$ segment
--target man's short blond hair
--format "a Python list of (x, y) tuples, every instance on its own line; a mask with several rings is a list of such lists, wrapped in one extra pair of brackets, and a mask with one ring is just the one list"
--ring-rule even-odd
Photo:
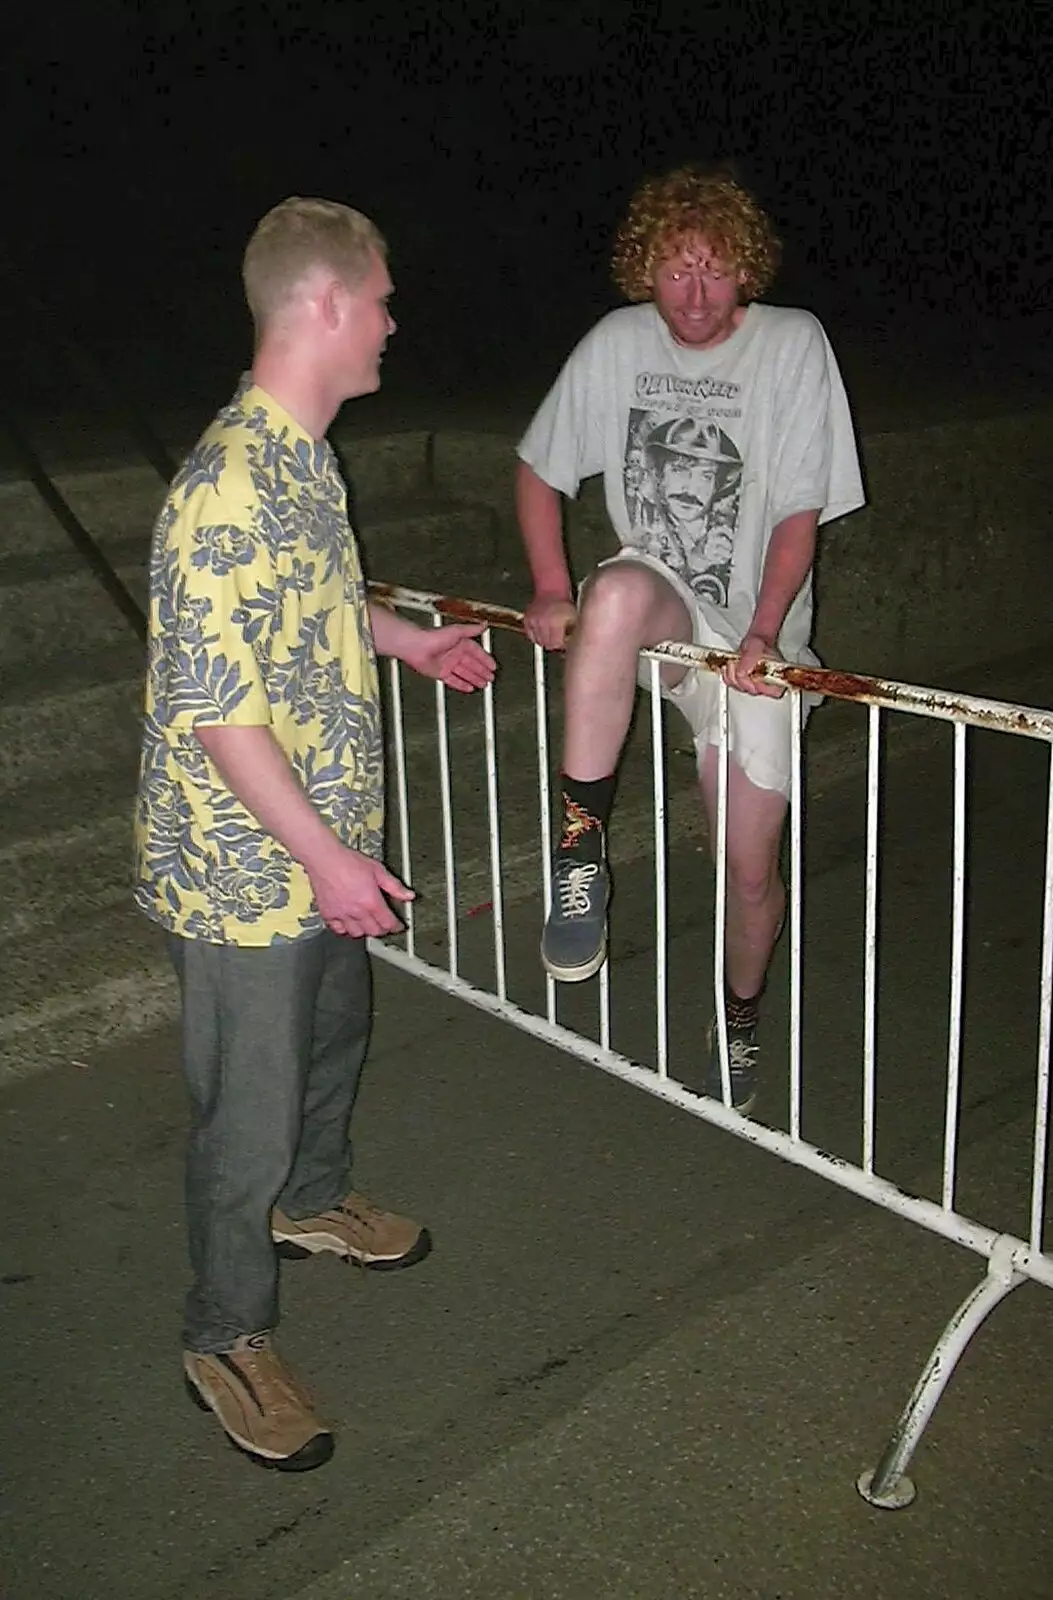
[(314, 268), (322, 267), (353, 289), (367, 276), (375, 258), (386, 260), (386, 243), (371, 219), (342, 203), (293, 196), (276, 205), (258, 222), (245, 250), (242, 272), (245, 295), (258, 331), (287, 303), (296, 288)]

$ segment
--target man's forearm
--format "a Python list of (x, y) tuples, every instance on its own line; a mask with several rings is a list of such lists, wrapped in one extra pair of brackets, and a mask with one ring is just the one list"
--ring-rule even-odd
[(265, 830), (275, 838), (311, 873), (344, 847), (318, 813), (297, 780), (286, 757), (267, 726), (208, 725), (195, 728), (197, 738), (217, 768), (225, 784)]
[(572, 587), (563, 541), (562, 510), (559, 493), (538, 476), (525, 462), (519, 461), (516, 472), (515, 493), (517, 514), (536, 594), (572, 599)]
[(787, 614), (814, 561), (819, 513), (813, 509), (793, 514), (777, 525), (773, 531), (766, 555), (760, 588), (752, 622), (748, 631), (773, 645), (777, 640)]
[(407, 659), (407, 652), (411, 651), (413, 642), (420, 631), (418, 626), (386, 606), (377, 602), (370, 602), (368, 608), (375, 649), (379, 655)]

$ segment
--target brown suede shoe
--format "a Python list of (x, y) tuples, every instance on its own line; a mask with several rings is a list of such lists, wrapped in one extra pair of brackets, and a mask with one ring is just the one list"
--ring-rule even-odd
[(241, 1337), (230, 1351), (213, 1354), (184, 1351), (185, 1380), (190, 1396), (201, 1409), (213, 1411), (232, 1442), (262, 1464), (283, 1471), (307, 1471), (326, 1463), (333, 1454), (334, 1438), (314, 1414), (311, 1399), (270, 1345), (269, 1335), (262, 1333)]
[(324, 1252), (334, 1253), (357, 1265), (378, 1270), (394, 1270), (410, 1266), (422, 1260), (431, 1250), (432, 1242), (429, 1231), (410, 1219), (381, 1210), (360, 1194), (352, 1192), (344, 1200), (320, 1215), (294, 1220), (275, 1208), (272, 1213), (272, 1234), (279, 1254), (288, 1259), (302, 1259), (309, 1255)]

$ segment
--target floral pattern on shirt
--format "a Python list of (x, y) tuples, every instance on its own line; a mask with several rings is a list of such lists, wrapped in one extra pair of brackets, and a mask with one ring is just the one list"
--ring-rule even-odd
[(246, 379), (180, 467), (155, 525), (151, 559), (146, 707), (136, 825), (136, 902), (145, 913), (173, 933), (217, 943), (264, 945), (316, 933), (322, 926), (306, 872), (228, 789), (193, 730), (202, 725), (268, 725), (313, 805), (344, 842), (376, 857), (380, 852), (383, 817), (383, 754), (376, 663), (361, 567), (336, 458), (327, 442), (313, 440), (274, 400)]

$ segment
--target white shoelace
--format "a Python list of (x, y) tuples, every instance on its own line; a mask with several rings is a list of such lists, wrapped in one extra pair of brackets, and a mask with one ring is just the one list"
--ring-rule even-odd
[(599, 863), (591, 862), (572, 868), (564, 874), (560, 875), (558, 887), (559, 910), (562, 916), (566, 918), (588, 915), (592, 908), (588, 891), (590, 885), (599, 871)]
[(729, 1066), (731, 1071), (747, 1072), (754, 1069), (759, 1052), (759, 1048), (756, 1042), (738, 1039), (729, 1041)]

